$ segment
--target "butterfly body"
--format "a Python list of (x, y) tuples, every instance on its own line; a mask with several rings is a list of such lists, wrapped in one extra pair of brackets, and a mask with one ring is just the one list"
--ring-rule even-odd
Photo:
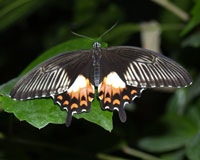
[(141, 48), (126, 46), (121, 46), (102, 48), (100, 43), (96, 42), (93, 45), (93, 49), (89, 50), (79, 50), (57, 55), (45, 61), (30, 71), (19, 80), (13, 89), (10, 94), (13, 99), (19, 100), (23, 100), (46, 97), (52, 97), (55, 103), (61, 107), (61, 110), (66, 110), (68, 113), (66, 123), (67, 127), (71, 124), (72, 115), (75, 113), (79, 114), (83, 112), (90, 112), (91, 104), (95, 96), (95, 86), (97, 89), (97, 96), (100, 101), (101, 108), (104, 110), (108, 110), (112, 111), (117, 110), (121, 121), (126, 122), (126, 113), (124, 109), (125, 104), (130, 103), (137, 97), (139, 97), (144, 89), (159, 87), (177, 87), (175, 88), (186, 87), (192, 83), (191, 77), (185, 69), (174, 61), (161, 54)]
[(102, 56), (101, 53), (101, 44), (97, 42), (96, 41), (93, 45), (93, 56), (92, 54), (93, 62), (93, 70), (94, 70), (92, 78), (93, 76), (94, 78), (94, 83), (97, 88), (100, 82), (100, 61)]

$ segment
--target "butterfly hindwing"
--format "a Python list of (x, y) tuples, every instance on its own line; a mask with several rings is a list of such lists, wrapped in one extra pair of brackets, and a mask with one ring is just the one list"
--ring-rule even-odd
[(104, 78), (100, 85), (99, 83), (98, 90), (98, 97), (100, 101), (101, 107), (103, 110), (107, 109), (111, 111), (117, 110), (120, 118), (121, 122), (125, 122), (126, 120), (126, 113), (124, 108), (126, 103), (131, 103), (136, 97), (140, 97), (141, 93), (143, 89), (142, 88), (138, 88), (126, 85), (124, 81), (120, 78), (116, 72), (111, 72), (106, 76)]
[(67, 91), (61, 94), (59, 94), (55, 96), (53, 96), (54, 102), (60, 105), (61, 109), (62, 110), (66, 110), (68, 113), (66, 121), (66, 126), (69, 126), (71, 122), (72, 116), (75, 113), (79, 114), (82, 112), (89, 112), (91, 107), (91, 103), (93, 100), (95, 95), (95, 91), (94, 86), (90, 83), (89, 79), (83, 76), (84, 75), (79, 75), (72, 85), (71, 86)]

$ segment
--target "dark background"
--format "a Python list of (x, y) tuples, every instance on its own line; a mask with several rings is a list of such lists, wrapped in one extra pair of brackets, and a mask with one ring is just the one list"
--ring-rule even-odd
[[(190, 36), (198, 34), (199, 29), (197, 24), (191, 31), (181, 37), (181, 34), (192, 18), (191, 11), (195, 5), (195, 1), (185, 0), (187, 1), (177, 0), (170, 1), (176, 6), (191, 16), (189, 20), (183, 20), (175, 14), (152, 1), (112, 0), (76, 0), (72, 1), (58, 0), (29, 1), (25, 2), (21, 1), (22, 5), (16, 7), (5, 14), (2, 13), (11, 6), (20, 1), (13, 1), (0, 2), (0, 85), (18, 76), (29, 63), (46, 50), (60, 43), (77, 37), (72, 34), (71, 31), (91, 37), (98, 37), (115, 23), (118, 22), (116, 29), (124, 25), (130, 25), (131, 26), (120, 30), (117, 34), (114, 30), (104, 37), (109, 46), (119, 45), (142, 46), (141, 41), (141, 33), (140, 24), (146, 22), (157, 21), (161, 28), (161, 43), (160, 47), (163, 54), (175, 60), (185, 67), (191, 74), (194, 80), (194, 85), (198, 80), (199, 56), (199, 46), (192, 43), (200, 43), (200, 38), (197, 37), (194, 42), (189, 41)], [(141, 98), (135, 100), (134, 106), (131, 107), (132, 111), (127, 111), (128, 120), (124, 125), (120, 122), (116, 112), (113, 118), (114, 128), (111, 133), (96, 125), (81, 119), (77, 121), (74, 117), (71, 127), (67, 128), (63, 125), (50, 124), (41, 130), (35, 128), (26, 122), (21, 122), (12, 115), (5, 112), (1, 108), (0, 117), (0, 159), (89, 159), (111, 159), (115, 157), (102, 157), (102, 154), (130, 159), (139, 159), (144, 152), (168, 160), (196, 159), (191, 156), (190, 150), (188, 142), (182, 141), (175, 146), (177, 140), (172, 138), (184, 136), (182, 130), (187, 133), (189, 129), (183, 127), (177, 131), (174, 129), (180, 128), (172, 125), (182, 126), (179, 122), (183, 123), (188, 120), (188, 113), (191, 108), (198, 109), (198, 87), (195, 91), (190, 88), (182, 90), (185, 96), (194, 92), (197, 93), (186, 103), (178, 103), (184, 100), (179, 91), (175, 90), (148, 90), (144, 91)], [(136, 155), (131, 155), (125, 151), (124, 146), (134, 148), (141, 151), (140, 157)], [(169, 148), (160, 151), (155, 149), (153, 151), (150, 146), (160, 146), (165, 145)], [(184, 105), (185, 110), (181, 115), (177, 112), (180, 105)], [(191, 128), (196, 131), (188, 138), (194, 138), (198, 132), (198, 126), (197, 129)], [(148, 142), (148, 137), (158, 137), (154, 142), (151, 138)], [(175, 121), (180, 115), (183, 120), (184, 121)], [(200, 142), (196, 141), (197, 149), (200, 145)], [(173, 115), (173, 119), (170, 119), (168, 114)], [(175, 108), (170, 113), (168, 112), (171, 108)], [(199, 123), (197, 119), (193, 122)], [(187, 39), (190, 43), (185, 42)], [(194, 115), (189, 118), (193, 119)], [(167, 145), (162, 142), (168, 143)]]

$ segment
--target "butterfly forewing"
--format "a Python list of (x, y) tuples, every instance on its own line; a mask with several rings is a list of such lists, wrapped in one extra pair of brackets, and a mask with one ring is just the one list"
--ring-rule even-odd
[(44, 62), (33, 69), (21, 78), (17, 83), (10, 94), (12, 98), (19, 100), (23, 100), (44, 97), (50, 97), (51, 95), (55, 95), (61, 93), (62, 93), (68, 89), (72, 84), (78, 76), (80, 74), (82, 74), (88, 77), (89, 77), (92, 60), (91, 55), (92, 57), (91, 51), (89, 50), (83, 50), (81, 51), (74, 51), (63, 54), (61, 54), (50, 59)]
[(131, 86), (144, 88), (165, 87), (185, 87), (191, 84), (192, 80), (188, 72), (184, 68), (174, 61), (168, 58), (161, 54), (141, 48), (125, 46), (119, 46), (115, 47), (112, 47), (105, 49), (101, 52), (105, 54), (104, 58), (107, 64), (109, 61), (109, 68), (117, 72), (122, 79), (126, 82), (126, 84)]

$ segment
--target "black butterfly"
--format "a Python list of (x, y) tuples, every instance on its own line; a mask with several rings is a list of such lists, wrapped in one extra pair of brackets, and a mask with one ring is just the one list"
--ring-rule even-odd
[(93, 45), (93, 49), (89, 50), (83, 50), (73, 51), (58, 55), (51, 58), (42, 63), (23, 76), (17, 83), (10, 94), (13, 99), (20, 100), (24, 100), (45, 97), (52, 97), (55, 103), (59, 104), (62, 110), (66, 110), (68, 113), (66, 122), (66, 126), (70, 125), (73, 113), (89, 112), (95, 95), (95, 87), (98, 87), (98, 96), (102, 109), (107, 109), (111, 111), (116, 110), (118, 111), (120, 120), (125, 123), (126, 119), (126, 114), (124, 109), (125, 103), (131, 103), (134, 99), (136, 97), (140, 96), (143, 89), (159, 87), (177, 87), (175, 88), (186, 87), (192, 83), (192, 79), (188, 72), (184, 68), (174, 61), (161, 54), (148, 50), (140, 48), (127, 46), (120, 46), (105, 48), (101, 48), (101, 44), (96, 41)]

